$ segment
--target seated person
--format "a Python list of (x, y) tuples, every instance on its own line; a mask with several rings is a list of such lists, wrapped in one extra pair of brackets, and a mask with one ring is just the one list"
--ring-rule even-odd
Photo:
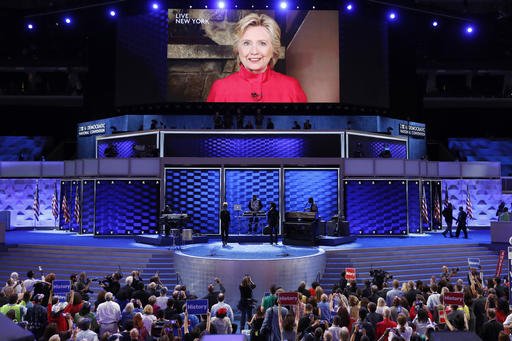
[(510, 220), (510, 215), (507, 207), (504, 207), (503, 210), (503, 212), (499, 215), (498, 220), (499, 221), (509, 222)]

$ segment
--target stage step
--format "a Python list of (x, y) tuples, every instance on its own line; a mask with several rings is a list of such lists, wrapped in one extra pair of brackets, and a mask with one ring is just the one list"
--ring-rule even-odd
[[(86, 272), (89, 278), (100, 280), (116, 271), (120, 268), (124, 276), (120, 283), (124, 286), (124, 278), (134, 270), (141, 270), (141, 277), (147, 282), (157, 271), (164, 285), (172, 291), (177, 282), (177, 277), (173, 260), (173, 251), (167, 250), (127, 248), (115, 248), (76, 246), (26, 245), (8, 246), (6, 251), (0, 252), (0, 279), (4, 283), (14, 271), (19, 273), (21, 279), (25, 279), (27, 270), (32, 270), (36, 272), (36, 276), (39, 277), (38, 266), (42, 266), (45, 274), (52, 272), (56, 273), (58, 279), (69, 279), (70, 275), (74, 273)], [(100, 288), (98, 281), (94, 281), (90, 288), (94, 293), (90, 295), (93, 302)]]
[[(369, 273), (371, 269), (383, 269), (401, 282), (412, 280), (421, 280), (425, 283), (429, 283), (431, 276), (435, 275), (438, 280), (443, 264), (451, 268), (460, 268), (459, 273), (453, 278), (467, 280), (468, 258), (479, 258), (485, 278), (494, 276), (498, 259), (498, 252), (480, 244), (467, 244), (463, 245), (455, 244), (454, 245), (420, 246), (386, 247), (382, 248), (345, 250), (330, 250), (326, 251), (327, 256), (326, 267), (320, 282), (322, 287), (329, 291), (340, 278), (340, 274), (348, 267), (356, 268), (358, 285), (362, 287), (365, 280), (371, 280)], [(506, 274), (506, 264), (503, 265), (502, 274)]]

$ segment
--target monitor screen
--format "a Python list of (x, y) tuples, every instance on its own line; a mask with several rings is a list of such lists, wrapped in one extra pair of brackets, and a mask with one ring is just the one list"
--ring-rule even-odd
[(169, 75), (168, 90), (168, 100), (172, 102), (224, 102), (267, 103), (303, 103), (308, 102), (340, 103), (339, 52), (339, 15), (337, 10), (285, 10), (209, 9), (168, 9), (168, 41), (167, 54)]

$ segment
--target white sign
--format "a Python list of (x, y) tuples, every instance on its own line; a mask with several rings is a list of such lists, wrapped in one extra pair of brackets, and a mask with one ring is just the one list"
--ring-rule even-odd
[(414, 137), (425, 137), (426, 135), (426, 128), (421, 126), (417, 126), (406, 124), (401, 124), (403, 123), (399, 124), (399, 133), (402, 135), (408, 135)]
[(101, 134), (105, 134), (106, 130), (106, 123), (102, 122), (104, 123), (100, 123), (86, 124), (78, 126), (78, 136), (88, 136)]

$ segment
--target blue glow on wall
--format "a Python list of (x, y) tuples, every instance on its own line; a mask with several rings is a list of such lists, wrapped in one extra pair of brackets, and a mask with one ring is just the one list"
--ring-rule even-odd
[[(79, 231), (81, 222), (77, 222), (75, 214), (75, 203), (77, 191), (78, 190), (79, 201), (80, 200), (81, 192), (81, 181), (61, 181), (61, 185), (60, 204), (61, 207), (59, 215), (60, 217), (60, 229), (70, 231), (77, 232)], [(70, 220), (67, 224), (65, 221), (64, 216), (63, 200), (65, 194)], [(82, 217), (82, 213), (80, 211), (80, 221)], [(81, 200), (79, 208), (81, 211)]]
[(409, 230), (410, 233), (421, 233), (420, 210), (420, 192), (419, 181), (408, 181), (408, 208)]
[(403, 180), (344, 180), (345, 206), (346, 217), (350, 224), (350, 233), (356, 235), (403, 235), (407, 234), (407, 213), (406, 182)]
[(313, 197), (318, 206), (319, 212), (319, 217), (323, 220), (328, 220), (334, 215), (338, 213), (338, 170), (292, 170), (286, 169), (284, 175), (284, 189), (285, 211), (304, 211), (307, 202), (309, 197)]
[(428, 214), (428, 222), (422, 217), (421, 222), (422, 230), (423, 232), (427, 231), (431, 231), (432, 229), (431, 227), (433, 219), (432, 209), (431, 190), (430, 182), (428, 181), (423, 181), (422, 184), (423, 191), (425, 192), (426, 201)]
[(376, 141), (374, 142), (370, 142), (369, 147), (371, 151), (371, 155), (367, 157), (379, 157), (385, 149), (386, 145), (388, 146), (392, 157), (390, 158), (398, 158), (407, 159), (407, 150), (405, 142), (403, 143), (396, 143), (390, 142)]
[(94, 190), (95, 180), (84, 180), (82, 186), (82, 202), (81, 209), (82, 207), (82, 212), (81, 224), (82, 234), (90, 234), (94, 233), (94, 198), (95, 188)]
[(127, 235), (154, 234), (158, 233), (158, 225), (160, 194), (160, 180), (96, 180), (96, 187), (95, 218), (95, 235)]
[[(160, 155), (157, 148), (157, 134), (148, 134), (122, 137), (124, 136), (110, 138), (97, 141), (97, 158), (104, 158), (108, 157), (125, 158), (150, 157), (156, 157)], [(110, 147), (110, 151), (108, 153), (106, 149)]]
[[(236, 219), (240, 214), (248, 210), (249, 203), (253, 195), (257, 195), (262, 202), (264, 211), (268, 211), (270, 202), (275, 202), (279, 208), (279, 170), (253, 170), (227, 169), (225, 172), (225, 180), (226, 200), (228, 203), (232, 221), (230, 232), (231, 234), (239, 233), (244, 234), (248, 232), (248, 219), (244, 218)], [(241, 204), (242, 211), (234, 211), (234, 204)], [(263, 218), (264, 225), (260, 221), (260, 227), (266, 225), (266, 218)]]
[(203, 234), (219, 234), (220, 184), (220, 169), (166, 169), (165, 174), (166, 183), (165, 186), (165, 204), (170, 204), (173, 209), (190, 215), (190, 221), (187, 223), (186, 228), (191, 228), (196, 232)]

